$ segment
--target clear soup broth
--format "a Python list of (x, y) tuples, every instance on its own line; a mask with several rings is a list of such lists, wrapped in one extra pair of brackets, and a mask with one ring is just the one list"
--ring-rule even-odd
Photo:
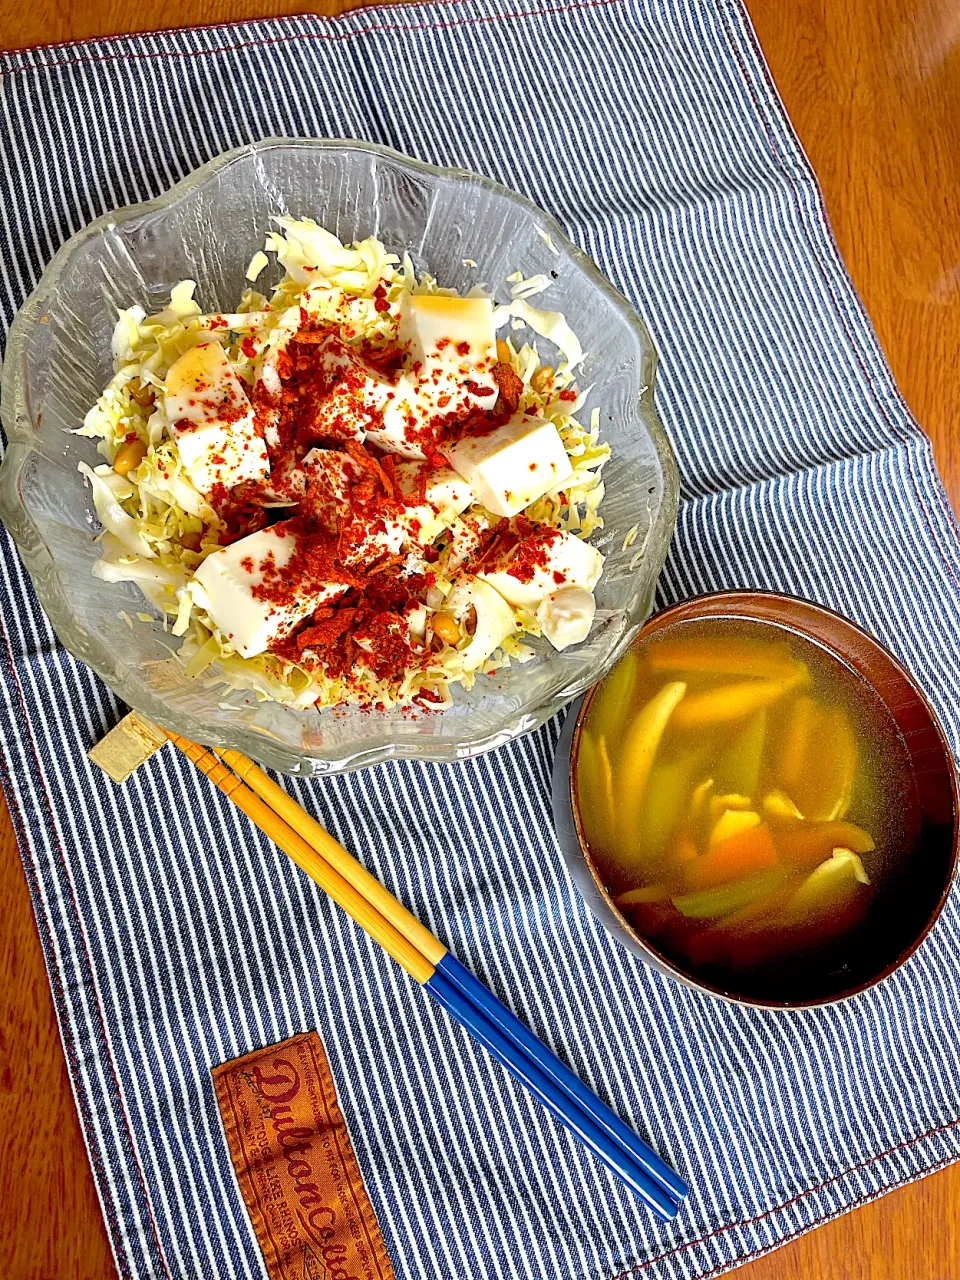
[(597, 874), (624, 916), (662, 955), (721, 989), (788, 990), (816, 977), (842, 972), (878, 896), (888, 899), (920, 833), (920, 806), (908, 751), (890, 714), (859, 675), (813, 641), (765, 621), (705, 617), (666, 628), (627, 653), (594, 696), (581, 729), (576, 768), (581, 827)]

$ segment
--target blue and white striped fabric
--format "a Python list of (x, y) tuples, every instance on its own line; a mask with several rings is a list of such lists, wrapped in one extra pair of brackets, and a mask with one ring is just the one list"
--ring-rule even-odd
[[(687, 1175), (697, 1190), (673, 1226), (658, 1225), (211, 789), (171, 755), (152, 761), (122, 790), (110, 786), (82, 755), (120, 713), (109, 692), (58, 648), (8, 540), (2, 540), (3, 760), (81, 1118), (119, 1269), (127, 1277), (261, 1278), (265, 1272), (230, 1165), (210, 1080), (210, 1066), (307, 1028), (319, 1028), (398, 1280), (604, 1280), (709, 1277), (960, 1155), (959, 926), (954, 901), (917, 957), (880, 988), (841, 1007), (783, 1016), (714, 1003), (647, 970), (597, 928), (565, 875), (550, 830), (546, 792), (558, 725), (459, 768), (402, 763), (289, 787), (609, 1102)], [(742, 12), (730, 0), (456, 0), (443, 4), (374, 9), (334, 21), (309, 17), (37, 50), (0, 58), (0, 305), (9, 320), (62, 240), (105, 209), (152, 196), (220, 150), (270, 134), (368, 137), (433, 162), (487, 172), (550, 210), (646, 317), (663, 358), (658, 403), (678, 454), (685, 497), (662, 600), (729, 585), (760, 585), (808, 595), (848, 613), (881, 637), (918, 673), (957, 743), (959, 542), (926, 442), (908, 416), (832, 244), (816, 185), (780, 108)]]

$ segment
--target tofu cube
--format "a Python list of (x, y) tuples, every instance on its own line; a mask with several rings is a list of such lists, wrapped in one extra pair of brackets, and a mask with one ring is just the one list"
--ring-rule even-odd
[(400, 306), (399, 341), (405, 352), (405, 370), (395, 387), (375, 389), (383, 414), (382, 424), (368, 431), (368, 438), (381, 447), (413, 460), (426, 457), (425, 445), (434, 446), (438, 425), (476, 409), (493, 409), (500, 391), (492, 372), (497, 359), (492, 300), (484, 298), (461, 298), (436, 295), (405, 296)]
[(591, 593), (602, 573), (603, 557), (595, 548), (573, 535), (544, 525), (534, 525), (535, 529), (485, 567), (480, 577), (492, 586), (514, 607), (535, 611), (546, 597), (568, 587), (577, 587)]
[(314, 448), (307, 453), (301, 464), (306, 483), (306, 492), (299, 511), (321, 525), (330, 533), (336, 533), (340, 519), (346, 516), (348, 509), (347, 492), (348, 484), (359, 479), (362, 469), (347, 453), (332, 449)]
[(487, 375), (486, 382), (496, 396), (497, 386), (492, 377), (492, 368), (497, 359), (492, 300), (487, 298), (464, 298), (439, 295), (408, 295), (402, 299), (399, 321), (399, 343), (405, 349), (407, 369), (420, 365), (425, 372), (428, 367), (442, 368), (463, 380), (476, 374)]
[(407, 539), (407, 528), (403, 521), (378, 515), (371, 518), (357, 516), (351, 512), (348, 485), (362, 476), (362, 468), (348, 454), (337, 450), (315, 448), (305, 456), (302, 466), (307, 478), (307, 492), (299, 508), (300, 514), (319, 524), (330, 534), (344, 530), (343, 564), (353, 565), (400, 553)]
[(171, 365), (166, 378), (164, 407), (184, 467), (200, 493), (209, 493), (217, 483), (229, 489), (243, 482), (261, 480), (269, 474), (270, 468), (266, 445), (255, 429), (254, 413), (242, 381), (233, 370), (219, 343), (208, 343), (190, 349)]
[(272, 644), (282, 639), (319, 607), (347, 591), (345, 584), (331, 583), (319, 589), (314, 588), (283, 603), (256, 598), (254, 589), (286, 567), (296, 550), (297, 537), (289, 528), (289, 522), (283, 522), (243, 538), (211, 554), (197, 569), (191, 587), (196, 605), (206, 611), (218, 629), (242, 657), (251, 658), (263, 652)]
[(395, 465), (395, 472), (401, 492), (410, 496), (422, 483), (426, 502), (437, 509), (452, 509), (458, 514), (467, 508), (474, 500), (473, 488), (451, 467), (422, 465), (408, 461)]
[(431, 424), (431, 413), (429, 405), (419, 402), (417, 396), (418, 381), (411, 376), (403, 374), (395, 385), (371, 382), (368, 392), (371, 401), (382, 412), (379, 421), (366, 429), (366, 439), (380, 448), (410, 460), (424, 460), (427, 456), (425, 446), (432, 446), (434, 433)]
[(556, 427), (550, 421), (518, 413), (486, 435), (466, 436), (444, 450), (450, 465), (474, 488), (478, 500), (494, 514), (509, 517), (517, 514), (546, 493), (561, 487), (572, 476), (572, 467)]
[(408, 530), (404, 522), (393, 518), (380, 517), (372, 520), (346, 522), (346, 532), (343, 541), (346, 548), (340, 552), (341, 562), (348, 567), (371, 564), (382, 559), (399, 555), (408, 541)]
[(291, 456), (281, 458), (273, 467), (267, 479), (259, 483), (250, 496), (250, 502), (267, 507), (287, 507), (297, 505), (306, 494), (307, 478), (303, 468), (297, 465)]
[(395, 472), (401, 493), (409, 497), (422, 490), (425, 501), (409, 507), (405, 513), (405, 522), (418, 542), (425, 545), (433, 542), (442, 530), (448, 526), (448, 521), (440, 518), (443, 512), (452, 512), (458, 515), (476, 500), (471, 486), (450, 467), (432, 467), (409, 461), (397, 464)]
[(333, 440), (362, 442), (367, 431), (380, 423), (380, 411), (392, 393), (391, 385), (363, 362), (331, 344), (331, 355), (327, 362), (331, 377), (339, 376), (329, 392), (310, 406), (310, 427), (317, 437), (327, 437)]

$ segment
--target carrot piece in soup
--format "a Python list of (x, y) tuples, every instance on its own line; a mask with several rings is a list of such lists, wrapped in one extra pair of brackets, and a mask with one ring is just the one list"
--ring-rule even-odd
[(840, 707), (815, 706), (811, 714), (811, 721), (801, 775), (788, 791), (807, 818), (817, 821), (835, 821), (843, 818), (849, 809), (858, 762), (858, 750), (855, 735), (847, 713)]
[(786, 694), (809, 678), (807, 666), (797, 663), (789, 675), (776, 680), (750, 680), (717, 687), (690, 697), (677, 711), (673, 721), (678, 729), (693, 729), (734, 723), (772, 705)]
[(734, 835), (718, 844), (703, 854), (685, 864), (683, 873), (686, 890), (693, 891), (711, 888), (754, 873), (770, 870), (778, 864), (777, 852), (769, 828), (764, 825), (758, 825)]
[(700, 673), (774, 679), (784, 678), (791, 674), (795, 666), (786, 645), (740, 638), (715, 637), (707, 638), (680, 635), (665, 636), (651, 645), (646, 658), (652, 671), (659, 672)]
[(874, 840), (868, 832), (850, 823), (840, 822), (814, 824), (797, 822), (778, 831), (776, 839), (777, 846), (785, 862), (801, 871), (811, 870), (830, 857), (834, 848), (845, 847), (857, 854), (870, 853), (875, 847)]
[(824, 706), (808, 697), (796, 698), (787, 724), (777, 781), (806, 817), (815, 821), (836, 821), (845, 817), (851, 802), (858, 761), (858, 749), (855, 734), (847, 712), (839, 707)]

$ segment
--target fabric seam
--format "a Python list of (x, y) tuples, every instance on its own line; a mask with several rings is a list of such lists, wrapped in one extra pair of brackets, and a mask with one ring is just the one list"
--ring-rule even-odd
[[(0, 69), (0, 77), (32, 71), (56, 70), (75, 65), (90, 65), (101, 62), (190, 58), (230, 53), (248, 48), (306, 40), (338, 42), (374, 34), (449, 29), (465, 26), (485, 25), (510, 19), (521, 19), (610, 6), (620, 4), (622, 0), (569, 0), (566, 4), (533, 8), (428, 23), (369, 24), (352, 31), (329, 33), (318, 31), (300, 31), (274, 37), (264, 37), (207, 48), (188, 50), (128, 50), (124, 53), (94, 54), (84, 58), (72, 58), (32, 64), (28, 62)], [(220, 25), (197, 28), (177, 28), (173, 32), (214, 31), (254, 25), (247, 23), (225, 27)], [(307, 15), (317, 21), (335, 22), (366, 12), (365, 7), (331, 19), (324, 19), (319, 15)], [(148, 39), (170, 33), (162, 32), (148, 32), (132, 37), (113, 37), (113, 39)], [(405, 8), (432, 8), (430, 0), (401, 6)], [(379, 12), (389, 12), (394, 6), (382, 5), (372, 6)], [(37, 46), (41, 50), (52, 46)]]
[[(694, 1240), (686, 1242), (614, 1275), (608, 1280), (623, 1280), (683, 1251), (700, 1245), (724, 1233), (749, 1227), (796, 1204), (800, 1201), (900, 1151), (960, 1126), (960, 1117), (902, 1141), (808, 1188), (782, 1203), (751, 1217), (726, 1224)], [(958, 1157), (952, 1155), (919, 1175), (908, 1176), (899, 1182), (857, 1199), (840, 1212), (847, 1212), (896, 1188), (932, 1172), (934, 1167), (943, 1167), (956, 1161)], [(831, 1216), (829, 1214), (809, 1225), (805, 1225), (793, 1234), (795, 1239)], [(698, 1274), (693, 1280), (706, 1280), (710, 1277), (722, 1273), (722, 1269)], [(744, 1255), (742, 1261), (757, 1254)], [(788, 1238), (783, 1239), (778, 1243), (785, 1243)], [(767, 1251), (765, 1245), (759, 1252)]]
[(309, 12), (281, 15), (274, 18), (240, 19), (224, 22), (176, 26), (143, 31), (115, 33), (83, 39), (41, 42), (0, 51), (0, 57), (48, 51), (52, 52), (83, 48), (90, 45), (117, 44), (137, 39), (160, 38), (197, 32), (228, 31), (273, 24), (295, 26), (301, 20), (323, 22), (333, 25), (363, 14), (382, 11), (392, 12), (410, 9), (433, 8), (442, 2), (446, 8), (475, 1), (469, 0), (381, 0), (377, 3), (363, 4), (354, 9), (331, 15), (323, 15)]
[[(711, 1271), (699, 1274), (692, 1280), (712, 1280), (748, 1262), (776, 1251), (783, 1246), (795, 1241), (804, 1235), (859, 1208), (875, 1201), (890, 1193), (918, 1180), (913, 1174), (903, 1178), (867, 1195), (853, 1203), (835, 1211), (829, 1211), (811, 1222), (785, 1235), (774, 1243), (761, 1246), (753, 1251), (736, 1257)], [(952, 1155), (930, 1165), (921, 1177), (940, 1171), (957, 1161)], [(611, 1280), (624, 1280), (615, 1276)], [(624, 1276), (630, 1276), (628, 1271)]]

